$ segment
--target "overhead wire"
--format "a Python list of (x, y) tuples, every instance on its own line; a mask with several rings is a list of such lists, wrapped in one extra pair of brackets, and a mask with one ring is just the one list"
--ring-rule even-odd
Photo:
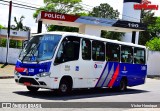
[[(37, 10), (39, 8), (35, 7), (26, 5), (13, 2), (12, 3), (13, 5), (11, 6), (15, 7), (27, 9), (32, 10)], [(1, 0), (0, 1), (0, 2), (2, 5), (1, 1), (2, 2), (8, 3), (8, 4), (4, 4), (7, 5), (9, 5), (9, 3), (9, 1)]]
[(18, 0), (13, 0), (16, 1), (20, 3), (29, 4), (33, 6), (34, 4), (34, 6), (43, 7), (40, 5), (31, 3), (25, 2)]

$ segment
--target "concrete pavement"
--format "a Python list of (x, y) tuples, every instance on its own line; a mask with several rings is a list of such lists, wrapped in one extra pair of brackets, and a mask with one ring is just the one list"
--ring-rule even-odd
[[(51, 103), (54, 102), (58, 103), (59, 102), (76, 102), (78, 105), (78, 102), (92, 103), (93, 102), (142, 102), (147, 102), (152, 105), (152, 102), (160, 102), (160, 89), (158, 88), (160, 84), (160, 80), (151, 79), (147, 78), (145, 84), (143, 85), (133, 87), (129, 87), (127, 91), (125, 92), (118, 92), (111, 89), (103, 89), (77, 90), (73, 91), (72, 95), (61, 96), (54, 93), (54, 91), (46, 89), (41, 89), (36, 93), (30, 93), (25, 86), (21, 85), (17, 85), (14, 80), (15, 79), (1, 79), (0, 82), (0, 102), (41, 102), (39, 103), (47, 102)], [(53, 108), (47, 108), (47, 111), (53, 110), (56, 111), (107, 111), (156, 111), (160, 111), (160, 108), (110, 108), (94, 108), (94, 105), (93, 108), (57, 108), (51, 109)], [(41, 111), (45, 110), (46, 111), (46, 109), (33, 109), (35, 108), (29, 109), (24, 109), (20, 108), (18, 109), (14, 108), (12, 109), (4, 108), (0, 109), (0, 111), (19, 111), (23, 110), (36, 111)]]
[(3, 64), (0, 64), (0, 75), (0, 79), (13, 78), (14, 77), (14, 73), (15, 65), (8, 65), (3, 68), (1, 68), (2, 65), (3, 67)]

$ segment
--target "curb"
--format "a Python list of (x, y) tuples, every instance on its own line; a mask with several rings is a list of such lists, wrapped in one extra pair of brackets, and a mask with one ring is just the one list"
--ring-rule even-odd
[(9, 79), (14, 78), (14, 76), (0, 76), (0, 79)]
[(160, 77), (160, 75), (147, 75), (148, 78)]

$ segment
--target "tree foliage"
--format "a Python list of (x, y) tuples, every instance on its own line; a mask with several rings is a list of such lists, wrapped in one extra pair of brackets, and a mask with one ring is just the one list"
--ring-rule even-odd
[[(23, 16), (21, 16), (19, 20), (19, 22), (15, 16), (14, 19), (14, 23), (15, 21), (16, 25), (11, 25), (11, 29), (13, 30), (22, 31), (30, 31), (30, 28), (26, 26), (23, 25), (23, 21), (25, 17)], [(22, 46), (22, 41), (18, 40), (13, 40), (11, 39), (9, 43), (9, 47), (12, 48), (21, 48)], [(0, 46), (2, 47), (6, 47), (6, 39), (0, 39)], [(0, 29), (3, 28), (4, 29), (8, 29), (0, 25)]]
[(150, 50), (156, 51), (160, 51), (160, 38), (156, 37), (146, 43), (146, 45), (149, 49)]
[(22, 30), (23, 28), (23, 23), (22, 22), (25, 17), (23, 15), (21, 16), (19, 21), (18, 22), (16, 17), (14, 17), (14, 21), (16, 24), (16, 30)]
[(146, 11), (142, 10), (141, 18), (141, 22), (147, 25), (147, 30), (142, 32), (140, 32), (139, 43), (139, 44), (144, 45), (146, 44), (146, 42), (154, 38), (155, 37), (159, 36), (160, 32), (160, 18), (158, 17), (154, 17), (154, 12), (150, 11)]
[(3, 27), (4, 26), (0, 25), (0, 29), (3, 29)]
[(148, 25), (148, 29), (150, 33), (151, 36), (154, 37), (160, 36), (160, 17), (155, 17), (155, 22), (154, 20), (155, 23), (154, 24), (150, 24)]
[(4, 25), (3, 27), (0, 23), (0, 29), (7, 29)]
[[(104, 4), (100, 4), (100, 6), (97, 6), (93, 8), (93, 9), (89, 14), (89, 16), (97, 17), (104, 18), (114, 19), (118, 19), (120, 12), (119, 14), (118, 10), (114, 10), (109, 4), (105, 3)], [(121, 38), (124, 34), (125, 33), (116, 32), (112, 32), (102, 31), (101, 36), (104, 38), (118, 40), (120, 40), (120, 36)]]
[(97, 6), (93, 8), (93, 9), (89, 14), (89, 16), (99, 17), (103, 18), (116, 19), (118, 18), (120, 13), (119, 14), (118, 10), (114, 10), (109, 4), (105, 3), (104, 4), (100, 4), (100, 6)]
[(48, 31), (59, 31), (72, 32), (78, 32), (79, 29), (74, 27), (63, 26), (51, 25), (48, 27)]
[(33, 15), (34, 18), (36, 18), (40, 12), (41, 11), (57, 12), (59, 13), (70, 14), (80, 13), (82, 10), (82, 6), (80, 4), (81, 0), (44, 0), (44, 2), (45, 6), (43, 7), (41, 7), (37, 10), (36, 11)]
[(23, 25), (23, 21), (25, 17), (22, 15), (19, 20), (19, 22), (15, 16), (14, 19), (14, 23), (15, 21), (16, 25), (11, 25), (11, 29), (13, 30), (22, 31), (29, 31), (31, 29), (28, 27)]
[[(82, 12), (83, 10), (81, 5), (80, 4), (81, 0), (44, 0), (44, 2), (45, 6), (43, 7), (41, 7), (37, 10), (36, 11), (33, 15), (34, 18), (36, 18), (40, 12), (41, 11), (57, 12), (59, 13), (70, 14), (80, 15), (84, 16), (82, 15), (87, 15), (86, 13)], [(78, 28), (70, 27), (63, 26), (51, 25), (46, 24), (46, 27), (48, 31), (63, 31), (74, 32), (78, 32)]]
[[(12, 40), (11, 38), (9, 46), (11, 48), (22, 48), (22, 41), (18, 40)], [(0, 38), (0, 47), (6, 47), (6, 43), (7, 39), (4, 38)]]
[(120, 37), (124, 36), (124, 33), (116, 32), (111, 32), (103, 31), (102, 29), (101, 36), (108, 39), (119, 40), (120, 41), (121, 40)]

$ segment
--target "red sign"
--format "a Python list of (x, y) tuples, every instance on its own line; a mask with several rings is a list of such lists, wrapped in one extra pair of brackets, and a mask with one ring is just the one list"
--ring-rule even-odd
[(153, 5), (152, 6), (151, 1), (146, 0), (142, 0), (141, 4), (134, 4), (134, 9), (137, 10), (142, 10), (140, 9), (149, 10), (158, 10), (158, 5)]
[(41, 18), (43, 19), (56, 20), (64, 21), (73, 22), (80, 17), (78, 16), (66, 14), (64, 14), (53, 12), (46, 12), (42, 11), (41, 14)]

